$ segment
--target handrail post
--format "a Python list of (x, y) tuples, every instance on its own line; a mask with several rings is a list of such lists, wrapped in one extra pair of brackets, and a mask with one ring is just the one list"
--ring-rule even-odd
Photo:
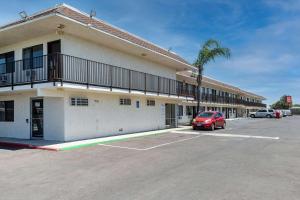
[(35, 58), (30, 59), (30, 78), (31, 84), (31, 88), (33, 88), (33, 60)]
[(169, 97), (171, 94), (171, 79), (169, 79)]
[(157, 93), (159, 96), (160, 92), (160, 77), (158, 75), (158, 89)]
[[(12, 66), (11, 77), (11, 89), (14, 90), (14, 65)], [(15, 64), (15, 63), (14, 62), (14, 64)]]
[(145, 72), (144, 74), (144, 78), (145, 84), (144, 92), (146, 95), (147, 89), (147, 76)]
[(64, 72), (64, 60), (65, 60), (63, 55), (61, 54), (59, 54), (59, 66), (60, 70), (59, 68), (60, 74), (61, 86), (63, 86), (63, 82)]
[(112, 92), (113, 82), (113, 66), (109, 65), (110, 67), (110, 83), (111, 81), (110, 85), (110, 89)]
[(129, 75), (128, 73), (129, 77), (128, 76), (129, 80), (129, 84), (128, 86), (129, 88), (128, 87), (129, 91), (130, 94), (131, 90), (131, 70), (129, 70)]
[(87, 64), (86, 69), (86, 74), (87, 82), (86, 85), (87, 83), (87, 88), (89, 88), (89, 62), (90, 61), (86, 60)]

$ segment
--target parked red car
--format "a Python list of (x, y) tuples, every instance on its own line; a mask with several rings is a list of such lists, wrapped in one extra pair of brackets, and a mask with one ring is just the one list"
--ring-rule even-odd
[(207, 112), (201, 112), (194, 120), (193, 118), (192, 126), (194, 130), (202, 128), (206, 129), (215, 130), (215, 128), (219, 127), (225, 129), (226, 125), (226, 121), (222, 113), (215, 111), (211, 111)]

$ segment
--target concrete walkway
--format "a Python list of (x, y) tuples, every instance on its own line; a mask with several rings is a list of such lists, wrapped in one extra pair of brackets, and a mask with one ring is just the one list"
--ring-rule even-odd
[(182, 127), (170, 129), (167, 129), (152, 131), (143, 132), (128, 134), (114, 136), (98, 138), (68, 142), (51, 141), (43, 140), (30, 140), (24, 139), (4, 138), (0, 138), (0, 146), (7, 146), (21, 148), (39, 149), (44, 150), (56, 151), (69, 150), (83, 147), (92, 146), (99, 144), (108, 143), (110, 142), (124, 140), (132, 138), (145, 136), (166, 133), (172, 131), (185, 130), (191, 128), (188, 126), (184, 126)]

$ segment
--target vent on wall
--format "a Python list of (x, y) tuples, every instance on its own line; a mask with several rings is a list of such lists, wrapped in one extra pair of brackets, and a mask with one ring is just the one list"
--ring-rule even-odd
[(80, 97), (71, 97), (70, 100), (70, 105), (73, 106), (88, 106), (89, 104), (88, 98)]
[(131, 105), (131, 99), (129, 98), (120, 98), (120, 105)]

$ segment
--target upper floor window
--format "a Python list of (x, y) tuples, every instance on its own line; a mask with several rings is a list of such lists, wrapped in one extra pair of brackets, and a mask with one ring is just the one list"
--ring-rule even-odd
[(14, 72), (14, 52), (10, 52), (6, 53), (0, 54), (0, 74), (2, 74)]
[(41, 44), (35, 46), (23, 49), (23, 68), (24, 70), (29, 69), (34, 69), (43, 67), (43, 45)]
[(14, 120), (14, 101), (0, 101), (0, 122), (13, 122)]

